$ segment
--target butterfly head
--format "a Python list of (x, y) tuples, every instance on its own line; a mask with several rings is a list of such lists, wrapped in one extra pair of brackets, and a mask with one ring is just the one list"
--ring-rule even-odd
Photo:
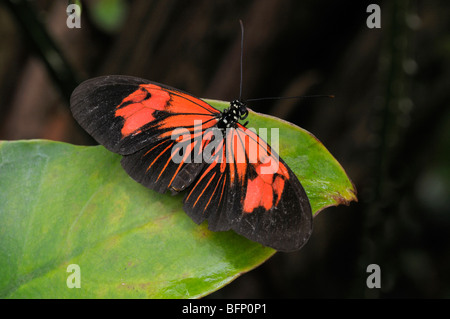
[[(248, 111), (246, 103), (240, 100), (235, 100), (230, 103), (230, 107), (226, 109), (221, 113), (218, 124), (218, 127), (223, 129), (226, 128), (235, 127), (239, 120), (244, 120), (248, 115)], [(245, 126), (248, 122), (243, 125)]]
[(244, 120), (248, 115), (248, 113), (247, 104), (241, 100), (235, 100), (230, 103), (230, 110), (237, 110), (236, 114), (237, 112), (239, 119), (240, 120)]

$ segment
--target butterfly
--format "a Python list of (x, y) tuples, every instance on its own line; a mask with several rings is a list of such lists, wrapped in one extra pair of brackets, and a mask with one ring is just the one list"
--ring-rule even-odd
[(227, 109), (220, 111), (201, 99), (169, 86), (132, 76), (113, 75), (94, 78), (81, 83), (73, 92), (70, 100), (71, 110), (75, 119), (94, 139), (111, 151), (123, 156), (121, 163), (126, 172), (136, 181), (160, 193), (171, 192), (175, 194), (184, 191), (183, 209), (197, 225), (206, 220), (211, 231), (226, 231), (231, 229), (251, 240), (280, 251), (296, 251), (306, 243), (312, 232), (312, 210), (305, 191), (295, 174), (270, 146), (252, 130), (239, 122), (246, 119), (249, 111), (245, 102), (241, 100), (232, 101)]

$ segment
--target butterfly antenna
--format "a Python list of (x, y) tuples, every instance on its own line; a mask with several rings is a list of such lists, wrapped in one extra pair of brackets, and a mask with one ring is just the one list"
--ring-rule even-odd
[[(241, 29), (241, 42), (240, 63), (240, 86), (239, 101), (242, 101), (243, 81), (243, 57), (244, 35), (244, 26), (242, 20), (240, 19), (239, 21)], [(274, 100), (289, 99), (310, 98), (320, 98), (324, 97), (329, 98), (333, 98), (336, 96), (332, 95), (311, 95), (309, 96), (302, 96), (280, 97), (269, 97), (250, 99), (246, 99), (246, 102), (265, 100)]]
[(240, 88), (239, 99), (241, 102), (242, 98), (243, 78), (243, 54), (244, 36), (244, 28), (242, 20), (239, 20), (241, 29), (241, 43), (240, 62)]
[(309, 95), (307, 96), (299, 96), (281, 97), (265, 97), (261, 98), (247, 99), (246, 101), (248, 102), (266, 100), (274, 100), (293, 99), (312, 98), (335, 98), (335, 96), (333, 95)]

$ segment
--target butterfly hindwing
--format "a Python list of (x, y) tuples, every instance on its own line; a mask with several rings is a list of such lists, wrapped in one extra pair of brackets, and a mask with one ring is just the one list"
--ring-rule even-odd
[(253, 131), (238, 124), (236, 130), (239, 140), (235, 148), (245, 152), (248, 165), (246, 171), (245, 184), (241, 200), (243, 215), (240, 223), (232, 227), (235, 231), (253, 240), (282, 251), (291, 251), (300, 249), (309, 238), (312, 232), (312, 213), (309, 201), (305, 191), (295, 174), (269, 145)]
[(199, 157), (203, 150), (203, 144), (199, 140), (195, 140), (194, 136), (200, 133), (189, 132), (184, 137), (191, 137), (186, 140), (179, 141), (168, 137), (162, 138), (140, 150), (132, 154), (124, 156), (121, 162), (122, 166), (131, 177), (140, 183), (147, 187), (162, 193), (170, 190), (174, 193), (180, 192), (191, 185), (197, 177), (204, 164)]
[(230, 201), (230, 196), (234, 196), (230, 192), (229, 174), (227, 172), (227, 165), (223, 160), (226, 153), (225, 144), (225, 140), (223, 137), (220, 141), (216, 141), (215, 158), (207, 157), (208, 161), (198, 175), (196, 181), (187, 191), (184, 201), (184, 208), (187, 213), (195, 222), (199, 224), (207, 219), (211, 230), (229, 230), (230, 228), (225, 214), (223, 214), (225, 208)]
[[(306, 193), (295, 175), (281, 159), (279, 159), (279, 164), (285, 166), (288, 171), (286, 175), (282, 175), (274, 174), (272, 184), (267, 184), (263, 191), (259, 188), (254, 188), (250, 189), (249, 184), (252, 178), (249, 177), (246, 189), (243, 206), (249, 201), (256, 202), (251, 198), (260, 197), (255, 201), (259, 201), (258, 206), (255, 205), (251, 212), (246, 212), (245, 207), (242, 219), (233, 228), (236, 232), (262, 244), (276, 249), (282, 251), (292, 251), (300, 249), (306, 242), (309, 238), (312, 232), (312, 215), (311, 208)], [(277, 179), (285, 178), (282, 192), (276, 187)], [(260, 200), (261, 196), (272, 200)], [(254, 169), (254, 165), (249, 165), (251, 171)]]
[[(245, 237), (281, 251), (291, 251), (299, 249), (308, 239), (312, 231), (312, 212), (306, 193), (295, 175), (278, 155), (257, 135), (239, 124), (237, 129), (229, 129), (219, 149), (222, 153), (219, 159), (205, 167), (195, 184), (189, 189), (185, 199), (184, 208), (194, 221), (198, 223), (208, 220), (208, 228), (214, 231), (219, 231), (232, 229)], [(225, 159), (221, 164), (217, 161)]]
[(172, 177), (174, 174), (177, 168), (172, 161), (171, 152), (175, 142), (170, 139), (164, 139), (164, 140), (156, 142), (132, 154), (126, 155), (122, 158), (121, 162), (122, 166), (125, 170), (133, 179), (147, 187), (161, 193), (165, 193)]

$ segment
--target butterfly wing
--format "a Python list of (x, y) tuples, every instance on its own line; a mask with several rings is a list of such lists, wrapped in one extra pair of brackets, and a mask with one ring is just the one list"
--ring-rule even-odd
[[(101, 144), (113, 152), (123, 155), (122, 166), (132, 178), (146, 186), (159, 192), (163, 193), (175, 182), (177, 189), (185, 189), (194, 180), (176, 178), (180, 172), (195, 174), (201, 168), (198, 160), (194, 161), (194, 150), (197, 155), (202, 151), (202, 141), (198, 137), (202, 135), (203, 131), (216, 125), (220, 112), (205, 102), (186, 93), (168, 86), (135, 77), (125, 76), (104, 76), (85, 81), (76, 88), (71, 97), (71, 109), (75, 118), (82, 127)], [(173, 133), (177, 131), (180, 127), (184, 129), (182, 138), (174, 139)], [(177, 150), (184, 154), (177, 160), (173, 160)], [(197, 123), (201, 124), (200, 128)]]
[(131, 154), (169, 135), (176, 128), (181, 126), (188, 128), (193, 127), (195, 120), (202, 121), (204, 128), (210, 127), (216, 124), (215, 116), (221, 113), (205, 102), (184, 92), (162, 84), (130, 76), (113, 75), (94, 78), (84, 82), (75, 89), (71, 97), (71, 110), (75, 118), (82, 127), (101, 144), (113, 152), (125, 155)]
[(211, 230), (215, 231), (232, 229), (236, 232), (252, 240), (281, 251), (292, 251), (300, 249), (306, 242), (312, 233), (312, 213), (309, 201), (304, 189), (295, 175), (278, 155), (271, 148), (268, 144), (255, 133), (239, 124), (236, 129), (230, 129), (218, 148), (218, 153), (222, 154), (203, 171), (195, 184), (189, 189), (185, 199), (184, 209), (195, 222), (200, 223), (206, 219)]

